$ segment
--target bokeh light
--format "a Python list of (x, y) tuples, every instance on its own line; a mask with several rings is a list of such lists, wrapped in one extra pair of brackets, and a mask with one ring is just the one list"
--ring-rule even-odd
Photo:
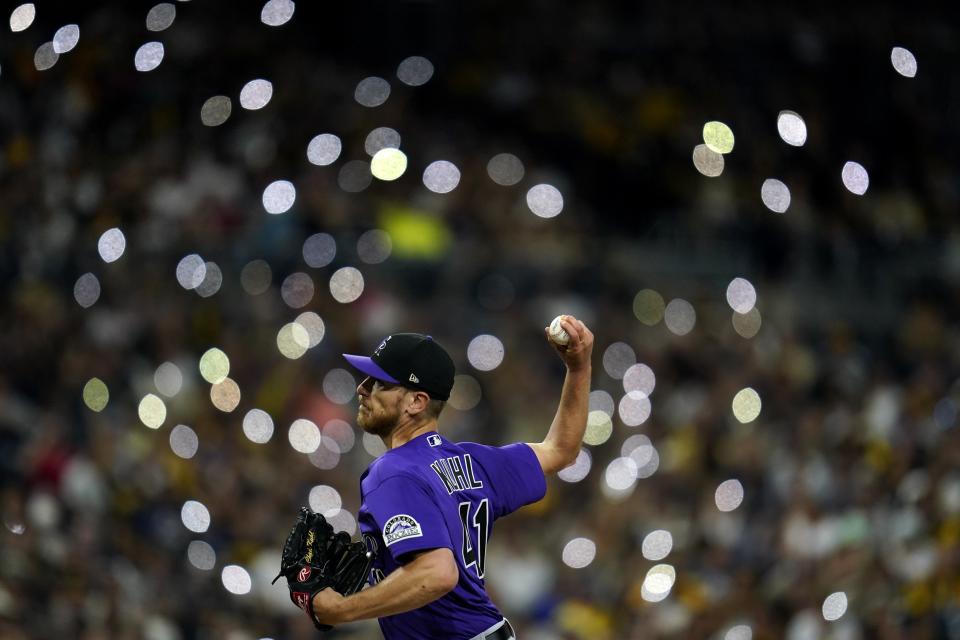
[(649, 601), (657, 601), (656, 596), (663, 596), (669, 593), (673, 587), (676, 579), (676, 572), (673, 566), (668, 564), (657, 564), (650, 568), (645, 577), (643, 584), (643, 589), (655, 598)]
[(587, 423), (583, 438), (583, 443), (593, 446), (602, 444), (610, 438), (613, 428), (611, 417), (603, 411), (596, 410), (588, 412)]
[(319, 166), (326, 166), (335, 162), (340, 156), (342, 149), (342, 143), (339, 137), (333, 134), (327, 133), (323, 133), (312, 138), (307, 147), (307, 157), (310, 163)]
[(91, 273), (86, 273), (78, 278), (74, 286), (74, 298), (79, 305), (84, 308), (88, 308), (95, 304), (99, 298), (101, 293), (101, 289), (99, 281), (95, 275)]
[(335, 239), (330, 235), (326, 233), (318, 233), (310, 236), (303, 242), (302, 254), (304, 259), (308, 266), (315, 268), (321, 268), (331, 263), (335, 257), (337, 249)]
[(582, 481), (590, 472), (592, 465), (592, 457), (589, 451), (585, 448), (581, 448), (574, 462), (557, 473), (558, 478), (569, 483), (576, 483)]
[(238, 595), (243, 595), (250, 592), (252, 585), (252, 581), (250, 576), (246, 569), (238, 565), (227, 565), (222, 569), (221, 578), (224, 588), (231, 593)]
[(343, 531), (352, 536), (357, 532), (357, 524), (353, 515), (347, 509), (341, 509), (327, 519), (328, 521), (335, 530)]
[(497, 368), (503, 361), (505, 354), (505, 349), (501, 340), (495, 336), (487, 334), (482, 334), (473, 338), (468, 345), (467, 352), (468, 361), (474, 368), (480, 371), (491, 371)]
[(615, 412), (616, 404), (612, 396), (604, 390), (592, 390), (589, 396), (589, 408), (591, 411), (596, 410), (602, 411), (612, 418)]
[(281, 298), (287, 306), (294, 309), (298, 309), (307, 305), (313, 299), (315, 292), (315, 286), (313, 281), (309, 274), (301, 272), (295, 272), (286, 277), (281, 286)]
[(293, 17), (295, 10), (295, 3), (291, 0), (268, 0), (262, 7), (260, 19), (263, 24), (270, 26), (276, 27), (284, 25)]
[(622, 422), (628, 426), (638, 426), (644, 423), (649, 418), (652, 408), (651, 403), (647, 395), (640, 391), (635, 390), (631, 390), (622, 397), (618, 406), (618, 413)]
[[(638, 479), (645, 479), (654, 475), (659, 468), (660, 462), (660, 457), (659, 452), (656, 447), (652, 445), (636, 447), (631, 454), (631, 457), (638, 461), (638, 468), (637, 475)], [(641, 464), (639, 463), (646, 458), (646, 463)]]
[(391, 91), (390, 85), (385, 79), (378, 77), (367, 77), (359, 82), (354, 93), (354, 97), (357, 102), (362, 105), (370, 108), (379, 106), (385, 103), (389, 96)]
[(318, 485), (311, 488), (308, 498), (308, 503), (310, 507), (315, 513), (319, 513), (328, 518), (334, 515), (341, 510), (342, 504), (342, 500), (339, 492), (333, 487), (326, 485)]
[(244, 290), (250, 295), (259, 295), (267, 291), (271, 285), (272, 277), (272, 271), (268, 263), (260, 258), (247, 263), (241, 271), (241, 284)]
[(454, 377), (454, 384), (448, 402), (455, 409), (462, 411), (468, 411), (473, 408), (480, 402), (482, 395), (482, 390), (480, 384), (474, 377), (464, 374), (459, 374)]
[(322, 384), (323, 393), (333, 403), (342, 405), (348, 403), (354, 398), (358, 382), (349, 371), (340, 368), (336, 368), (329, 371), (324, 377)]
[(228, 96), (222, 95), (216, 95), (207, 99), (201, 107), (201, 111), (200, 115), (202, 124), (209, 127), (214, 127), (222, 125), (228, 120), (232, 112), (232, 101)]
[(826, 597), (822, 605), (822, 612), (823, 618), (827, 621), (835, 621), (841, 618), (846, 612), (848, 605), (847, 597), (845, 592), (840, 591), (832, 593)]
[(69, 24), (61, 27), (55, 32), (52, 42), (54, 52), (58, 54), (64, 54), (69, 52), (78, 44), (80, 36), (79, 26), (76, 24)]
[(529, 189), (526, 195), (526, 203), (531, 212), (537, 216), (543, 218), (551, 218), (560, 214), (563, 209), (564, 201), (562, 194), (557, 188), (549, 184), (537, 184)]
[(912, 78), (916, 76), (917, 70), (917, 61), (913, 53), (905, 48), (896, 46), (891, 49), (891, 62), (896, 72), (905, 77)]
[(138, 405), (138, 414), (139, 418), (144, 425), (153, 429), (157, 429), (162, 426), (166, 418), (167, 412), (166, 406), (162, 399), (153, 394), (147, 394), (141, 400)]
[(59, 55), (55, 50), (53, 41), (42, 43), (36, 50), (34, 56), (34, 68), (39, 71), (44, 71), (53, 67), (59, 59)]
[(201, 357), (199, 361), (199, 370), (201, 375), (204, 380), (211, 384), (216, 384), (226, 379), (230, 371), (230, 362), (228, 357), (223, 351), (215, 347), (207, 350)]
[(638, 467), (635, 461), (629, 457), (619, 457), (612, 460), (608, 465), (605, 471), (604, 480), (607, 486), (611, 489), (617, 492), (625, 491), (633, 487), (637, 479)]
[(217, 293), (222, 285), (223, 279), (222, 271), (216, 263), (208, 260), (205, 264), (205, 273), (204, 278), (200, 285), (195, 288), (197, 294), (205, 298), (210, 297)]
[(247, 110), (259, 110), (266, 106), (270, 101), (273, 95), (273, 86), (270, 81), (263, 79), (255, 79), (246, 83), (242, 88), (239, 96), (239, 100), (241, 107)]
[(639, 469), (647, 465), (653, 457), (653, 447), (650, 438), (644, 434), (634, 434), (625, 439), (621, 446), (621, 455), (630, 457), (636, 462)]
[(244, 434), (250, 441), (258, 444), (262, 444), (267, 442), (271, 439), (274, 432), (274, 423), (271, 417), (267, 412), (257, 408), (248, 411), (243, 420), (242, 427)]
[(308, 340), (307, 347), (312, 348), (318, 345), (323, 340), (325, 333), (325, 323), (319, 315), (311, 311), (301, 313), (295, 320), (295, 323), (306, 329)]
[(164, 2), (153, 6), (148, 12), (146, 16), (146, 28), (150, 31), (157, 32), (164, 31), (172, 25), (176, 17), (176, 7), (172, 3)]
[(434, 66), (427, 58), (420, 56), (410, 56), (402, 61), (399, 65), (396, 74), (399, 80), (405, 84), (411, 86), (421, 86), (429, 81), (433, 75), (434, 71)]
[(806, 142), (807, 136), (807, 129), (805, 121), (798, 113), (788, 110), (783, 110), (778, 114), (777, 123), (777, 129), (779, 135), (783, 141), (792, 146), (801, 146)]
[(207, 571), (212, 570), (216, 564), (216, 552), (210, 544), (201, 540), (192, 540), (188, 546), (187, 553), (188, 559), (191, 565), (200, 570)]
[(156, 40), (142, 44), (135, 53), (134, 62), (136, 70), (142, 72), (148, 72), (154, 70), (160, 65), (164, 57), (164, 45)]
[(174, 427), (171, 431), (169, 438), (170, 447), (174, 454), (183, 459), (192, 459), (197, 452), (199, 445), (199, 440), (195, 431), (188, 426), (180, 424)]
[(493, 182), (502, 186), (511, 186), (519, 183), (523, 178), (525, 174), (525, 169), (521, 160), (515, 155), (508, 153), (501, 153), (494, 156), (489, 160), (486, 168), (488, 175)]
[(322, 436), (320, 446), (314, 451), (308, 454), (308, 459), (311, 464), (317, 468), (324, 470), (334, 469), (339, 464), (341, 457), (338, 444), (332, 441), (328, 441)]
[(395, 149), (399, 149), (401, 144), (401, 136), (396, 130), (389, 127), (379, 127), (372, 130), (366, 137), (364, 144), (364, 149), (368, 155), (374, 156), (381, 150), (390, 148)]
[(664, 559), (671, 552), (673, 545), (673, 538), (670, 532), (662, 529), (657, 529), (649, 533), (644, 537), (641, 547), (643, 557), (648, 560), (657, 561)]
[(434, 193), (443, 194), (449, 193), (455, 189), (459, 183), (461, 175), (458, 167), (451, 162), (444, 160), (437, 160), (428, 165), (424, 171), (422, 179), (425, 187)]
[(642, 363), (638, 363), (629, 367), (623, 375), (623, 387), (625, 392), (638, 391), (647, 396), (652, 394), (656, 385), (656, 376), (652, 369), (647, 365)]
[(842, 182), (847, 189), (852, 193), (856, 195), (861, 195), (865, 194), (869, 186), (869, 176), (867, 170), (859, 163), (852, 161), (847, 161), (844, 166), (841, 173)]
[(715, 503), (718, 509), (723, 512), (729, 512), (735, 510), (741, 505), (744, 498), (744, 488), (740, 481), (735, 479), (731, 479), (720, 483), (715, 492)]
[(735, 417), (740, 423), (748, 423), (753, 421), (760, 415), (762, 404), (760, 396), (753, 388), (747, 387), (737, 392), (732, 401), (732, 410)]
[(761, 187), (761, 200), (767, 208), (776, 213), (785, 213), (788, 209), (791, 203), (791, 195), (788, 187), (781, 180), (770, 178), (764, 181)]
[(262, 197), (262, 204), (267, 213), (274, 214), (279, 214), (284, 213), (292, 207), (296, 199), (296, 188), (289, 180), (278, 180), (271, 183), (264, 189)]
[(82, 395), (85, 405), (91, 410), (95, 412), (100, 412), (106, 407), (109, 401), (109, 392), (106, 384), (98, 378), (94, 377), (87, 381), (83, 389)]
[(194, 500), (188, 500), (182, 505), (181, 512), (181, 520), (184, 526), (189, 530), (196, 533), (202, 533), (207, 531), (211, 523), (211, 517), (208, 508), (201, 502)]
[(627, 370), (637, 362), (635, 351), (631, 346), (623, 342), (614, 342), (605, 349), (602, 357), (602, 361), (605, 372), (611, 377), (618, 380), (623, 378)]
[(279, 352), (285, 357), (292, 360), (302, 357), (310, 347), (310, 336), (306, 328), (295, 322), (285, 324), (278, 332), (276, 339), (276, 344)]
[(338, 302), (342, 304), (347, 304), (356, 301), (362, 294), (365, 286), (363, 274), (356, 267), (342, 267), (333, 273), (330, 279), (329, 286), (332, 297)]
[(643, 289), (636, 294), (633, 301), (633, 313), (638, 320), (645, 325), (650, 326), (656, 326), (663, 318), (665, 307), (665, 302), (663, 298), (657, 291), (650, 289)]
[(740, 314), (745, 314), (754, 308), (757, 300), (757, 296), (755, 288), (751, 282), (744, 278), (738, 277), (730, 281), (726, 290), (726, 300), (729, 306), (736, 312)]
[(34, 21), (36, 14), (36, 9), (34, 3), (25, 3), (16, 7), (11, 13), (9, 21), (10, 28), (12, 32), (18, 32), (23, 31), (30, 27)]
[(321, 430), (322, 434), (321, 447), (335, 448), (338, 453), (347, 453), (352, 450), (355, 444), (356, 436), (353, 427), (346, 421), (339, 419), (332, 419), (323, 425)]
[(176, 278), (181, 287), (188, 290), (196, 289), (203, 281), (206, 275), (206, 263), (200, 255), (196, 254), (188, 254), (179, 261), (176, 270)]
[(158, 391), (163, 395), (169, 397), (174, 397), (179, 393), (182, 387), (183, 379), (182, 373), (177, 365), (171, 362), (164, 362), (156, 368), (154, 375), (154, 383)]
[(361, 261), (368, 264), (380, 264), (387, 260), (391, 253), (393, 244), (390, 235), (386, 232), (380, 229), (372, 229), (363, 233), (358, 240), (357, 245), (357, 254)]
[(294, 421), (289, 428), (288, 439), (293, 449), (301, 453), (309, 454), (314, 451), (320, 446), (321, 438), (321, 432), (315, 423), (309, 420), (300, 418)]
[(692, 155), (693, 164), (698, 172), (707, 177), (717, 177), (723, 174), (725, 166), (725, 161), (723, 155), (711, 149), (705, 144), (699, 144), (694, 147)]
[(116, 261), (123, 255), (126, 247), (126, 240), (122, 231), (118, 228), (111, 228), (103, 233), (98, 240), (98, 252), (104, 262), (109, 263)]
[(383, 181), (392, 181), (401, 177), (406, 170), (408, 162), (405, 154), (397, 148), (393, 148), (387, 147), (375, 152), (371, 160), (370, 167), (371, 174), (376, 178)]
[(755, 307), (745, 314), (733, 313), (731, 322), (737, 334), (744, 338), (753, 338), (759, 331), (762, 324), (762, 317), (758, 309)]
[(664, 312), (664, 321), (669, 331), (674, 334), (680, 336), (684, 336), (692, 331), (696, 323), (696, 313), (692, 304), (686, 300), (677, 298), (670, 301), (667, 305)]
[(210, 391), (210, 398), (213, 405), (219, 410), (228, 413), (236, 409), (241, 399), (241, 392), (239, 386), (235, 381), (228, 377), (218, 383), (212, 385)]
[(738, 624), (728, 629), (724, 635), (723, 640), (752, 640), (753, 634), (750, 626), (743, 624)]
[(362, 437), (362, 444), (365, 451), (371, 456), (375, 458), (385, 453), (386, 447), (381, 439), (378, 437), (368, 433), (364, 433)]
[(727, 154), (731, 153), (734, 147), (734, 135), (729, 126), (722, 122), (718, 121), (710, 121), (705, 124), (702, 131), (703, 141), (709, 150), (719, 154)]
[(583, 537), (578, 537), (567, 542), (564, 547), (562, 553), (562, 560), (564, 564), (571, 568), (578, 569), (587, 567), (592, 563), (596, 555), (596, 545), (591, 539)]

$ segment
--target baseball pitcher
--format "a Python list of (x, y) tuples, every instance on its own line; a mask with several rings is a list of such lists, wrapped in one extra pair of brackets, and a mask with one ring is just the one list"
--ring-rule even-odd
[[(438, 433), (438, 418), (453, 386), (455, 367), (447, 352), (429, 336), (402, 332), (385, 338), (369, 357), (344, 354), (347, 361), (366, 376), (358, 387), (359, 403), (357, 423), (364, 431), (380, 437), (388, 448), (361, 477), (362, 505), (357, 518), (364, 541), (351, 543), (346, 533), (333, 534), (322, 515), (303, 510), (285, 546), (280, 575), (287, 576), (292, 598), (321, 629), (356, 620), (377, 617), (386, 640), (460, 639), (465, 640), (515, 640), (515, 631), (487, 595), (484, 584), (487, 546), (495, 520), (542, 498), (546, 490), (545, 474), (555, 473), (572, 463), (579, 452), (588, 413), (593, 335), (583, 322), (565, 315), (560, 323), (570, 338), (565, 346), (547, 338), (566, 365), (567, 370), (556, 415), (543, 441), (495, 447), (471, 443), (453, 443)], [(361, 589), (363, 571), (368, 573), (369, 588)]]

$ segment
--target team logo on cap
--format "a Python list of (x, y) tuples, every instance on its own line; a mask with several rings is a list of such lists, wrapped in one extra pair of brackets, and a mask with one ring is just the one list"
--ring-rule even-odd
[(390, 518), (385, 524), (383, 528), (383, 536), (386, 546), (407, 538), (422, 537), (422, 532), (420, 524), (412, 516), (404, 514), (399, 514)]
[(384, 339), (376, 349), (375, 348), (374, 354), (379, 356), (381, 351), (386, 347), (387, 343), (392, 337), (393, 336), (388, 336), (388, 337)]

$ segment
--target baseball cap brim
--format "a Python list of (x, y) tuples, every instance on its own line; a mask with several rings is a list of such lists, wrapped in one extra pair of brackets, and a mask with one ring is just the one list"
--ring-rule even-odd
[(373, 361), (370, 357), (366, 356), (347, 354), (342, 354), (345, 359), (355, 368), (365, 374), (376, 379), (393, 384), (402, 384), (397, 380), (391, 376)]

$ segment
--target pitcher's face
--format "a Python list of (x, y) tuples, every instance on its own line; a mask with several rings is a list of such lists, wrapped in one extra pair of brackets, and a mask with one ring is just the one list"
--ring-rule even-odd
[(401, 416), (403, 398), (408, 390), (402, 386), (386, 383), (368, 376), (357, 387), (359, 402), (357, 421), (358, 426), (368, 433), (382, 437), (388, 435), (396, 426)]

